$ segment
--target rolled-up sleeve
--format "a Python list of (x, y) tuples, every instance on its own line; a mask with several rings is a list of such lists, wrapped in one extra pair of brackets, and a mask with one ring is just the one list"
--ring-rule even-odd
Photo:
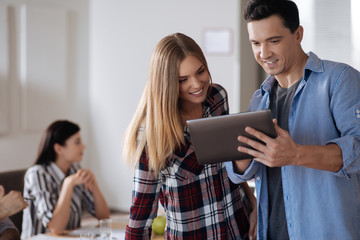
[(360, 173), (360, 94), (360, 73), (348, 65), (340, 74), (334, 87), (331, 93), (332, 98), (330, 106), (332, 111), (337, 128), (340, 133), (340, 137), (332, 140), (326, 144), (335, 143), (342, 149), (343, 167), (337, 174), (339, 176), (343, 176), (350, 177), (351, 174)]
[(233, 166), (233, 161), (225, 162), (225, 164), (228, 175), (230, 179), (233, 183), (237, 184), (251, 180), (253, 178), (254, 178), (256, 172), (258, 168), (260, 163), (257, 162), (253, 160), (249, 166), (244, 173), (245, 174), (239, 174), (235, 173)]

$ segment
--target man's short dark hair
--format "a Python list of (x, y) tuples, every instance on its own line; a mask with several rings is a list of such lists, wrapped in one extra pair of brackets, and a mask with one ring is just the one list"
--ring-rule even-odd
[(283, 21), (284, 26), (290, 30), (293, 34), (299, 26), (299, 14), (297, 6), (293, 1), (287, 0), (251, 0), (248, 4), (244, 12), (244, 19), (248, 22), (260, 20), (267, 18), (273, 15), (278, 15)]

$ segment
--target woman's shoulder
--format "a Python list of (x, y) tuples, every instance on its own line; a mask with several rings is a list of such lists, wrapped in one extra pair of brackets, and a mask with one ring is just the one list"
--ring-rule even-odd
[(40, 164), (36, 164), (27, 169), (26, 173), (25, 174), (25, 179), (30, 179), (37, 178), (37, 176), (42, 175), (47, 175), (48, 173), (45, 166)]
[(221, 93), (225, 93), (223, 94), (227, 95), (227, 92), (225, 88), (221, 85), (216, 83), (212, 83), (211, 85), (211, 89), (210, 92), (214, 94)]
[(222, 100), (227, 99), (227, 92), (225, 88), (219, 84), (217, 84), (213, 83), (212, 85), (211, 83), (210, 90), (208, 96), (208, 100), (211, 104), (211, 102), (215, 102), (224, 101)]
[(228, 114), (228, 97), (225, 88), (218, 84), (211, 84), (211, 88), (207, 97), (206, 101), (204, 102), (205, 112), (205, 116), (209, 116), (209, 115), (213, 116), (222, 115)]
[(27, 169), (26, 173), (42, 172), (46, 172), (45, 166), (40, 164), (36, 164), (32, 166)]

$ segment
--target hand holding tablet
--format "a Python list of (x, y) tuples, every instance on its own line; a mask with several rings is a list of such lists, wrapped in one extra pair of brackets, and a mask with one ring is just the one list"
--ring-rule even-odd
[(250, 155), (237, 151), (237, 147), (242, 144), (237, 141), (237, 137), (241, 135), (255, 140), (261, 142), (261, 141), (245, 132), (245, 127), (251, 127), (266, 134), (271, 137), (276, 137), (276, 132), (273, 124), (270, 110), (258, 110), (260, 111), (246, 112), (220, 116), (216, 117), (188, 120), (187, 123), (197, 158), (198, 164), (208, 164), (252, 158)]

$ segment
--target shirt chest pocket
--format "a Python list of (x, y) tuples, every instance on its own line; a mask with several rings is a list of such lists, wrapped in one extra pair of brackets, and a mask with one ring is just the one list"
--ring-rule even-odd
[(179, 152), (175, 152), (175, 153), (171, 159), (169, 164), (167, 168), (167, 171), (169, 175), (167, 176), (168, 180), (172, 179), (176, 181), (177, 182), (169, 183), (172, 185), (177, 183), (178, 182), (193, 180), (200, 177), (203, 172), (204, 168), (204, 166), (198, 164), (194, 150), (192, 146), (191, 146), (186, 150), (188, 151)]

